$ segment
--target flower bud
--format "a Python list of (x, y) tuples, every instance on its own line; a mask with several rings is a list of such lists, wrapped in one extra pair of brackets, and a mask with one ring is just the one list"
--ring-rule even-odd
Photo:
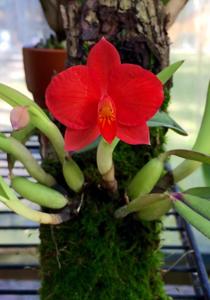
[(23, 197), (27, 199), (44, 207), (46, 207), (54, 209), (60, 209), (64, 207), (67, 203), (68, 199), (62, 195), (62, 194), (55, 190), (39, 183), (35, 183), (23, 177), (16, 176), (11, 179), (11, 184), (15, 191)]
[(10, 113), (10, 121), (12, 126), (14, 130), (18, 130), (23, 128), (27, 126), (29, 124), (30, 120), (30, 118), (27, 107), (23, 106), (17, 106), (13, 108)]

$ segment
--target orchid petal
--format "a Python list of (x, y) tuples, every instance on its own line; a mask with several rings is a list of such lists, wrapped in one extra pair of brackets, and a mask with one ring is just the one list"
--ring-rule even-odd
[(154, 74), (149, 71), (144, 69), (137, 65), (127, 64), (122, 64), (114, 69), (111, 75), (108, 89), (108, 93), (111, 97), (115, 103), (116, 107), (117, 115), (117, 122), (123, 125), (132, 126), (136, 126), (141, 124), (151, 118), (157, 111), (160, 107), (162, 103), (164, 98), (162, 85), (160, 81)]
[(146, 124), (142, 124), (142, 125), (130, 127), (121, 125), (120, 124), (117, 128), (117, 137), (121, 140), (128, 144), (133, 144), (131, 145), (140, 144), (150, 144), (150, 140), (149, 129), (147, 125)]
[(104, 38), (102, 38), (98, 43), (93, 46), (89, 53), (87, 61), (87, 65), (90, 70), (90, 71), (97, 83), (100, 86), (101, 90), (102, 95), (106, 92), (109, 78), (113, 69), (114, 68), (120, 65), (120, 57), (115, 47)]
[(99, 91), (96, 86), (92, 81), (89, 71), (87, 67), (79, 65), (77, 66), (71, 67), (55, 76), (48, 87), (46, 93), (46, 103), (48, 108), (55, 118), (68, 127), (75, 129), (83, 129), (88, 128), (94, 125), (97, 121), (97, 109), (98, 101), (100, 97)]
[(103, 124), (99, 123), (100, 132), (103, 137), (107, 142), (111, 144), (116, 135), (116, 122), (114, 121), (109, 121), (111, 122), (106, 122)]
[(82, 130), (76, 130), (68, 128), (66, 129), (65, 136), (65, 150), (68, 151), (75, 151), (79, 150), (92, 143), (99, 135), (99, 131), (98, 126), (96, 126), (94, 127)]

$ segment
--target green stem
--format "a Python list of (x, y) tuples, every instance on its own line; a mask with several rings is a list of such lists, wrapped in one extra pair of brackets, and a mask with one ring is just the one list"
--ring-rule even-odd
[(117, 182), (115, 178), (114, 164), (113, 161), (113, 152), (115, 148), (120, 140), (116, 137), (111, 144), (108, 143), (102, 138), (98, 145), (97, 150), (97, 157), (96, 155), (97, 166), (100, 174), (102, 175), (103, 181), (102, 183), (103, 187), (112, 192), (116, 192), (117, 190)]
[(97, 158), (96, 156), (97, 162), (97, 166), (99, 171), (101, 175), (105, 175), (111, 169), (113, 165), (113, 161), (112, 156), (113, 156), (113, 152), (120, 140), (117, 138), (115, 138), (111, 144), (108, 143), (102, 138), (100, 142), (99, 143), (97, 150)]

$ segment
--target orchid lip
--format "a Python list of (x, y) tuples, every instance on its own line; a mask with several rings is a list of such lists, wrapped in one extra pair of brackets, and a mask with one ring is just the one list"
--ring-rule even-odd
[(115, 105), (113, 101), (109, 95), (104, 95), (99, 102), (98, 107), (98, 122), (102, 128), (107, 125), (105, 124), (111, 125), (112, 122), (116, 122), (116, 110)]

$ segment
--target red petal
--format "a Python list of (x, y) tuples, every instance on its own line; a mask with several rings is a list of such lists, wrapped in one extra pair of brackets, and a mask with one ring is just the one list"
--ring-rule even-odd
[(150, 144), (150, 140), (149, 129), (147, 125), (145, 124), (137, 126), (135, 126), (135, 127), (119, 125), (117, 128), (117, 137), (121, 140), (128, 144), (134, 144), (132, 145), (139, 144)]
[(92, 126), (97, 123), (97, 105), (100, 98), (99, 91), (97, 87), (93, 82), (88, 69), (86, 66), (81, 66), (77, 66), (71, 67), (55, 76), (52, 80), (47, 89), (46, 94), (46, 103), (48, 108), (55, 118), (68, 127), (77, 129), (81, 129), (88, 128)]
[(106, 95), (100, 99), (98, 106), (98, 123), (100, 130), (101, 133), (105, 140), (110, 144), (116, 135), (116, 110), (115, 105), (111, 98), (107, 95)]
[(119, 54), (114, 46), (104, 38), (102, 38), (99, 42), (95, 44), (90, 51), (87, 61), (87, 65), (90, 69), (91, 73), (93, 74), (94, 78), (97, 82), (101, 88), (101, 90), (102, 94), (106, 92), (109, 78), (112, 71), (116, 66), (120, 65), (120, 58)]
[(139, 125), (145, 122), (153, 116), (157, 111), (160, 107), (162, 103), (164, 98), (163, 93), (163, 88), (161, 83), (159, 79), (152, 73), (144, 69), (139, 66), (130, 64), (123, 64), (115, 68), (110, 79), (108, 93), (111, 97), (115, 103), (116, 107), (117, 115), (117, 121), (122, 124), (129, 126)]
[(68, 151), (74, 151), (79, 150), (92, 143), (99, 135), (99, 133), (98, 126), (95, 126), (95, 127), (87, 129), (81, 130), (76, 130), (67, 128), (65, 134), (65, 150)]
[(111, 144), (116, 135), (116, 122), (114, 121), (105, 121), (105, 123), (104, 124), (100, 122), (99, 124), (100, 132), (103, 137), (107, 142)]

